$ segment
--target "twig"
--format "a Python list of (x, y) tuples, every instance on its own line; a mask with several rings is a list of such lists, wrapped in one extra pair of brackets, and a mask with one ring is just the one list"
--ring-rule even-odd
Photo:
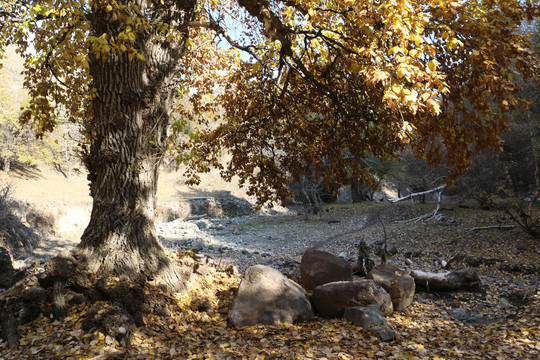
[(117, 355), (120, 353), (124, 353), (124, 354), (126, 353), (116, 349), (111, 349), (108, 353), (104, 353), (100, 355), (94, 357), (89, 360), (104, 360), (108, 359), (110, 355)]
[(508, 230), (513, 229), (517, 226), (513, 225), (491, 225), (493, 226), (478, 227), (465, 229), (468, 231), (477, 231), (482, 230), (493, 229)]

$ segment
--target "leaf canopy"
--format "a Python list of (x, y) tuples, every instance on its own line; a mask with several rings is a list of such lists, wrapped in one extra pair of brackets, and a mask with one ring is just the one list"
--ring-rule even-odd
[[(416, 153), (435, 165), (444, 160), (450, 171), (449, 182), (467, 169), (474, 154), (500, 147), (500, 134), (507, 129), (508, 113), (517, 106), (527, 107), (527, 101), (519, 98), (515, 77), (538, 81), (538, 62), (526, 36), (516, 31), (524, 24), (540, 17), (538, 1), (500, 0), (453, 1), (449, 0), (284, 0), (192, 1), (196, 15), (187, 27), (179, 27), (173, 15), (177, 0), (58, 0), (34, 1), (1, 0), (0, 5), (0, 45), (16, 44), (26, 59), (25, 84), (30, 92), (31, 102), (22, 116), (23, 121), (35, 123), (38, 135), (53, 128), (57, 114), (64, 111), (72, 121), (92, 122), (91, 104), (96, 97), (88, 71), (90, 63), (127, 55), (132, 62), (146, 61), (140, 40), (144, 34), (163, 44), (181, 41), (188, 33), (187, 52), (178, 68), (177, 80), (179, 96), (189, 97), (189, 107), (184, 101), (176, 110), (180, 120), (173, 127), (173, 134), (182, 133), (186, 120), (202, 124), (181, 142), (171, 142), (182, 154), (178, 157), (190, 165), (187, 172), (197, 183), (196, 172), (207, 171), (210, 165), (222, 167), (225, 179), (236, 175), (262, 203), (290, 198), (287, 183), (313, 171), (331, 185), (373, 180), (361, 160), (371, 156), (386, 160), (396, 158), (405, 145), (410, 144)], [(97, 16), (114, 26), (115, 31), (96, 31), (91, 20)], [(223, 165), (220, 157), (224, 147), (232, 157)]]

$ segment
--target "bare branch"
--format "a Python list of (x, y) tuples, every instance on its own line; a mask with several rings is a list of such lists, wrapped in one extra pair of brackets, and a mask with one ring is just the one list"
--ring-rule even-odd
[(432, 212), (412, 219), (401, 221), (395, 221), (395, 223), (415, 222), (422, 221), (429, 221), (433, 219), (437, 216), (438, 212), (441, 208), (442, 193), (446, 187), (446, 184), (435, 189), (429, 190), (426, 192), (412, 194), (406, 197), (398, 199), (393, 199), (397, 201), (391, 201), (393, 202), (400, 201), (400, 199), (406, 199), (410, 197), (412, 200), (412, 196), (424, 195), (425, 194), (437, 191), (439, 191), (437, 205), (436, 209)]
[(516, 226), (514, 225), (491, 225), (493, 226), (478, 227), (465, 229), (468, 231), (475, 231), (493, 229), (508, 230), (516, 228)]
[[(447, 185), (445, 184), (435, 188), (431, 189), (423, 192), (413, 193), (403, 197), (399, 198), (393, 198), (389, 199), (389, 202), (394, 203), (408, 199), (412, 199), (414, 197), (420, 196), (436, 192), (441, 192), (445, 189)], [(439, 203), (440, 201), (440, 195), (439, 197)]]

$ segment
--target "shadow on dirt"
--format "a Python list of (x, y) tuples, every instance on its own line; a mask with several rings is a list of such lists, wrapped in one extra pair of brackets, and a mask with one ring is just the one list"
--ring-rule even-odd
[(35, 179), (33, 180), (43, 178), (42, 174), (41, 176), (41, 171), (34, 166), (29, 165), (18, 161), (15, 161), (11, 163), (10, 168), (10, 172), (22, 178)]

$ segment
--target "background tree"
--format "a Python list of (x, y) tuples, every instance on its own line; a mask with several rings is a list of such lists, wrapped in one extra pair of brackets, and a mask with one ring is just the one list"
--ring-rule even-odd
[(18, 120), (21, 113), (21, 108), (28, 100), (22, 84), (20, 73), (23, 71), (23, 59), (15, 53), (15, 49), (12, 47), (6, 49), (5, 59), (0, 70), (0, 163), (4, 171), (9, 172), (14, 165), (24, 166), (35, 165), (39, 159), (48, 163), (53, 163), (57, 152), (56, 145), (51, 137), (45, 137), (43, 141), (37, 141), (34, 132), (30, 126), (20, 124)]
[[(525, 82), (518, 76), (513, 79), (520, 89), (520, 95), (530, 101), (529, 109), (517, 109), (510, 113), (509, 124), (509, 130), (502, 134), (502, 152), (490, 152), (475, 157), (470, 170), (460, 178), (454, 191), (458, 194), (466, 194), (468, 199), (475, 200), (484, 208), (502, 208), (513, 222), (534, 237), (538, 237), (540, 233), (538, 229), (538, 220), (534, 218), (532, 211), (533, 206), (537, 199), (540, 186), (540, 168), (538, 150), (540, 115), (539, 111), (540, 99), (538, 95), (537, 86), (533, 81)], [(536, 55), (540, 50), (540, 35), (538, 22), (534, 22), (521, 29), (521, 33), (530, 34), (530, 40)]]
[[(385, 170), (381, 171), (384, 180), (397, 191), (397, 197), (399, 198), (408, 194), (413, 193), (423, 192), (437, 187), (444, 183), (446, 177), (448, 172), (444, 165), (437, 167), (429, 166), (426, 160), (416, 156), (410, 147), (406, 147), (400, 154), (399, 160), (388, 162), (380, 165)], [(427, 195), (421, 195), (414, 200), (419, 200), (424, 203)]]
[[(223, 147), (233, 155), (222, 171), (226, 179), (236, 174), (260, 203), (291, 197), (287, 185), (312, 169), (328, 184), (341, 184), (370, 179), (369, 171), (360, 162), (369, 155), (385, 160), (395, 158), (409, 140), (415, 152), (424, 156), (432, 165), (440, 162), (443, 146), (447, 149), (446, 161), (452, 179), (467, 169), (473, 154), (500, 146), (499, 132), (507, 128), (507, 112), (522, 103), (516, 96), (517, 87), (508, 77), (516, 70), (526, 79), (538, 76), (537, 60), (529, 48), (527, 38), (515, 32), (516, 26), (538, 14), (537, 2), (503, 1), (339, 1), (300, 0), (296, 1), (242, 0), (227, 2), (184, 0), (52, 0), (27, 2), (0, 0), (1, 44), (16, 43), (26, 57), (26, 84), (31, 100), (21, 120), (35, 122), (38, 136), (54, 128), (58, 110), (67, 111), (69, 121), (81, 121), (86, 139), (84, 161), (88, 169), (93, 206), (90, 222), (78, 245), (90, 270), (101, 274), (144, 273), (150, 278), (162, 278), (174, 291), (183, 289), (184, 279), (171, 264), (157, 240), (153, 224), (159, 163), (168, 148), (167, 131), (178, 93), (191, 93), (191, 110), (176, 109), (187, 120), (194, 120), (221, 105), (224, 115), (216, 111), (217, 125), (189, 134), (189, 142), (180, 147), (194, 174), (216, 164)], [(32, 37), (33, 51), (26, 51)]]

